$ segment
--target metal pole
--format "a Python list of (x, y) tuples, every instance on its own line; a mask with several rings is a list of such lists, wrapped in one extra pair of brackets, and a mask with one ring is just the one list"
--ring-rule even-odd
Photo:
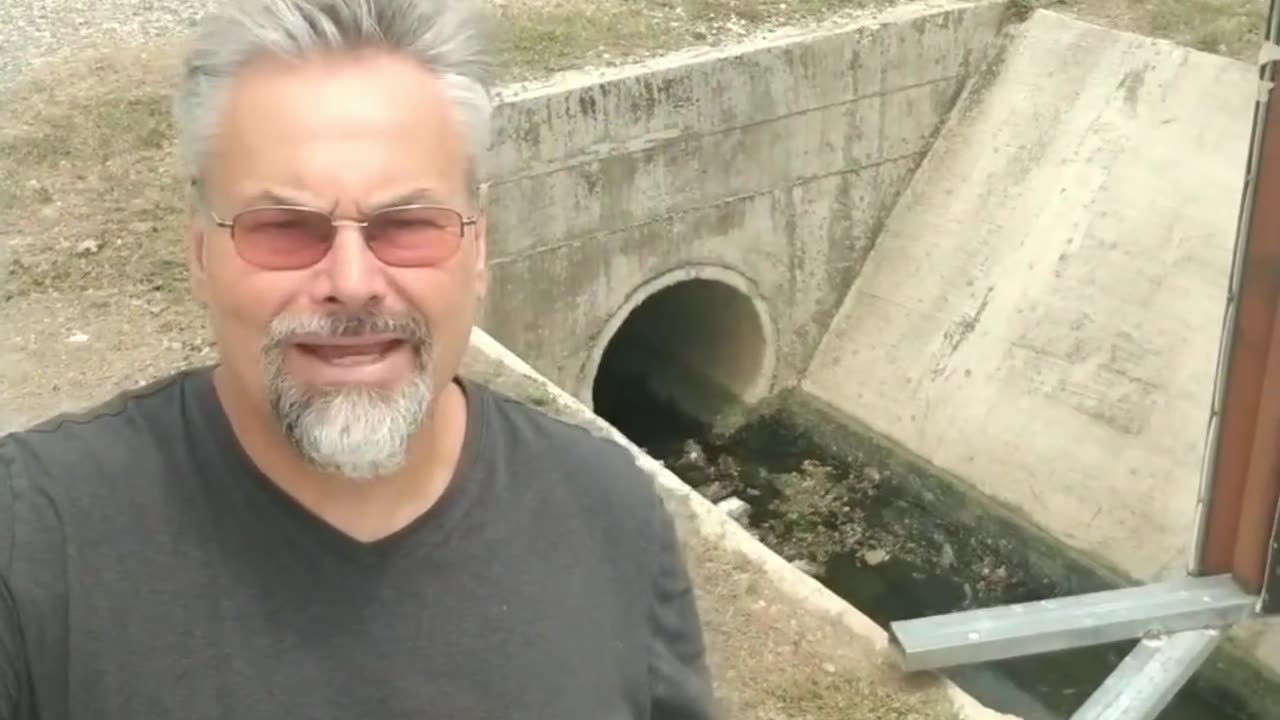
[(1071, 716), (1071, 720), (1155, 720), (1223, 639), (1223, 633), (1217, 629), (1205, 629), (1143, 639), (1091, 697)]
[(889, 623), (890, 646), (900, 667), (907, 671), (930, 670), (1027, 656), (1133, 639), (1213, 628), (1226, 628), (1252, 619), (1258, 598), (1242, 591), (1229, 574), (1208, 577), (1185, 577), (1165, 582), (1080, 595), (971, 610)]

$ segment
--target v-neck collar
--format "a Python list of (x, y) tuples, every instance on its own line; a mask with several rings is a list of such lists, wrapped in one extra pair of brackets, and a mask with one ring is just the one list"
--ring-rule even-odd
[(305, 546), (318, 548), (358, 563), (375, 563), (398, 552), (406, 545), (435, 545), (445, 542), (476, 496), (484, 491), (485, 473), (477, 470), (483, 457), (491, 398), (484, 387), (460, 377), (455, 379), (462, 388), (467, 405), (467, 421), (460, 456), (451, 480), (437, 501), (425, 512), (389, 536), (370, 542), (362, 541), (343, 532), (311, 511), (262, 472), (244, 450), (216, 393), (212, 366), (190, 372), (185, 384), (186, 412), (196, 412), (201, 417), (188, 419), (189, 426), (204, 429), (205, 435), (192, 437), (193, 451), (200, 454), (207, 481), (220, 484), (225, 492), (242, 493), (248, 512), (260, 511), (260, 522), (279, 522), (289, 526), (289, 534)]

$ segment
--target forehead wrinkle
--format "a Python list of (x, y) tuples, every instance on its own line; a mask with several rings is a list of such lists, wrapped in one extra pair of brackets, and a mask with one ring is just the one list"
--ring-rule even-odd
[[(235, 98), (228, 106), (228, 126), (219, 144), (226, 150), (232, 135), (237, 142), (239, 161), (254, 160), (260, 154), (267, 165), (255, 162), (247, 169), (261, 181), (283, 181), (284, 187), (270, 187), (276, 195), (257, 198), (269, 204), (299, 205), (334, 213), (344, 207), (361, 216), (399, 205), (435, 205), (448, 207), (470, 204), (470, 169), (466, 157), (454, 157), (455, 136), (467, 134), (449, 113), (436, 113), (438, 102), (426, 107), (404, 105), (405, 95), (401, 87), (387, 87), (387, 74), (401, 81), (415, 83), (423, 92), (409, 94), (439, 96), (443, 91), (435, 77), (376, 52), (357, 61), (347, 58), (337, 65), (323, 62), (294, 65), (259, 64), (243, 78)], [(258, 121), (274, 109), (282, 121), (261, 126)], [(408, 186), (414, 188), (383, 201), (384, 193)], [(425, 168), (406, 159), (412, 157), (434, 158)], [(325, 113), (297, 112), (299, 107), (326, 107)], [(352, 155), (368, 160), (348, 165)], [(357, 92), (365, 101), (348, 101)], [(450, 175), (460, 173), (457, 184)], [(402, 145), (413, 144), (412, 152)], [(397, 101), (388, 106), (387, 97)]]

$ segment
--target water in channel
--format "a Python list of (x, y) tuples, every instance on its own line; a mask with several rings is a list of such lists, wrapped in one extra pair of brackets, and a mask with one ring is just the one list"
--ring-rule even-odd
[[(748, 523), (764, 543), (811, 574), (882, 626), (896, 620), (1106, 589), (1103, 581), (1084, 576), (1072, 580), (1054, 579), (1021, 551), (1022, 540), (1010, 532), (970, 517), (953, 517), (950, 509), (962, 506), (927, 478), (928, 471), (870, 452), (836, 450), (829, 438), (818, 439), (811, 423), (793, 415), (784, 404), (747, 422), (726, 438), (712, 437), (707, 428), (646, 393), (641, 378), (612, 378), (596, 387), (595, 410), (713, 502), (735, 495), (750, 506)], [(1132, 648), (1132, 641), (948, 670), (946, 676), (986, 706), (1029, 720), (1068, 720)], [(1158, 720), (1265, 720), (1238, 688), (1226, 689), (1200, 672), (1183, 689)]]

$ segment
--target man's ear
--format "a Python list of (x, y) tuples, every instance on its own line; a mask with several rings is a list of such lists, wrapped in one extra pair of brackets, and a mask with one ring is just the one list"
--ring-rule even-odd
[(474, 235), (475, 267), (477, 282), (476, 290), (479, 298), (482, 299), (486, 296), (488, 288), (487, 247), (487, 235), (488, 182), (479, 186), (477, 193), (477, 220), (474, 226)]
[(196, 300), (204, 304), (207, 300), (208, 287), (206, 250), (207, 244), (207, 225), (200, 216), (196, 205), (192, 205), (187, 219), (186, 242), (186, 249), (192, 293)]

